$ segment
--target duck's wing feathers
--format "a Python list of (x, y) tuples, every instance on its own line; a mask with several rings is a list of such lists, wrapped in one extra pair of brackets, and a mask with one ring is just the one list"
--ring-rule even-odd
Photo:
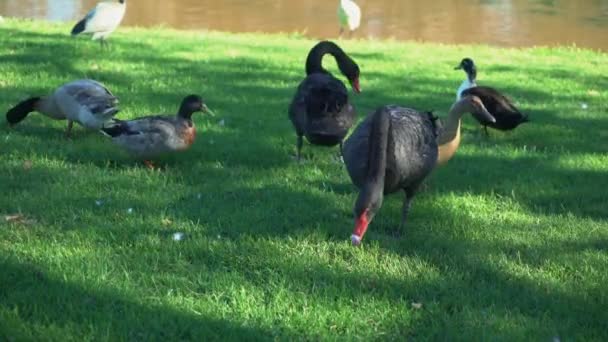
[(504, 112), (521, 113), (511, 101), (510, 99), (505, 96), (495, 89), (490, 87), (482, 86), (476, 86), (465, 90), (461, 93), (464, 95), (473, 95), (479, 97), (488, 111), (491, 113)]
[(141, 156), (150, 156), (170, 151), (178, 150), (182, 150), (188, 147), (191, 143), (182, 133), (192, 129), (185, 120), (167, 116), (148, 116), (138, 119), (125, 121), (115, 120), (115, 123), (101, 129), (102, 133), (112, 138), (114, 142), (120, 145), (133, 154)]
[(66, 84), (59, 88), (54, 94), (55, 100), (58, 105), (65, 114), (67, 118), (79, 122), (87, 127), (96, 129), (112, 118), (119, 110), (118, 105), (118, 99), (102, 84), (96, 81), (90, 80), (78, 80)]

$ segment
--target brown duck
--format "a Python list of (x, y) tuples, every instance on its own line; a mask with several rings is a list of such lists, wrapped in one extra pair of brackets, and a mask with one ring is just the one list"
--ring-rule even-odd
[(152, 168), (153, 164), (150, 159), (163, 154), (187, 150), (195, 140), (196, 132), (192, 116), (194, 112), (205, 112), (213, 115), (212, 111), (205, 105), (202, 98), (197, 95), (189, 95), (184, 98), (176, 115), (159, 115), (147, 116), (125, 121), (118, 120), (112, 125), (101, 129), (102, 133), (110, 137), (112, 141), (126, 150), (137, 158), (141, 158), (148, 167)]

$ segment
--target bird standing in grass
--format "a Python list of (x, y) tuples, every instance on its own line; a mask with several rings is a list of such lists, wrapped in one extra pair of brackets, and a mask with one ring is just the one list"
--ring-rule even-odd
[(102, 47), (106, 44), (106, 39), (120, 24), (125, 14), (126, 8), (126, 0), (118, 0), (118, 2), (102, 2), (97, 4), (95, 8), (90, 11), (87, 15), (74, 26), (71, 32), (72, 35), (77, 35), (81, 33), (89, 33), (93, 34), (92, 40), (99, 40)]
[(356, 111), (349, 101), (347, 89), (342, 81), (336, 78), (322, 66), (322, 60), (325, 54), (333, 55), (342, 74), (346, 76), (354, 90), (360, 93), (359, 78), (360, 71), (357, 64), (335, 43), (328, 41), (322, 41), (313, 47), (308, 54), (306, 62), (306, 76), (297, 89), (289, 109), (289, 117), (295, 129), (297, 137), (297, 159), (300, 161), (304, 135), (311, 144), (326, 146), (342, 145), (342, 141), (352, 126), (356, 117)]
[(345, 142), (343, 157), (351, 180), (360, 191), (354, 207), (355, 226), (351, 239), (353, 245), (359, 245), (370, 223), (382, 205), (384, 195), (402, 190), (405, 196), (402, 213), (402, 225), (405, 224), (411, 203), (421, 184), (434, 168), (438, 161), (444, 162), (451, 158), (457, 149), (460, 139), (460, 120), (463, 114), (469, 112), (491, 122), (493, 119), (477, 97), (465, 96), (451, 107), (445, 127), (438, 127), (437, 118), (430, 113), (419, 112), (413, 109), (390, 105), (379, 108), (362, 122)]
[(68, 120), (68, 124), (66, 132), (66, 137), (70, 137), (73, 122), (77, 122), (86, 128), (98, 130), (108, 123), (119, 110), (118, 106), (118, 99), (102, 84), (96, 81), (87, 79), (83, 79), (70, 82), (59, 87), (52, 94), (42, 97), (33, 97), (21, 102), (7, 112), (6, 117), (9, 124), (14, 125), (25, 119), (28, 114), (34, 111), (38, 111), (48, 117), (59, 120)]
[(350, 0), (340, 0), (338, 11), (338, 16), (340, 27), (340, 35), (341, 37), (345, 29), (348, 29), (349, 37), (353, 34), (351, 33), (356, 30), (360, 25), (361, 16), (361, 12), (360, 8), (354, 1)]
[(144, 163), (150, 168), (155, 168), (150, 159), (168, 153), (186, 150), (194, 143), (196, 133), (192, 116), (194, 112), (204, 112), (214, 115), (204, 103), (202, 98), (197, 95), (189, 95), (184, 98), (176, 115), (159, 115), (147, 116), (125, 121), (115, 119), (114, 124), (102, 128), (101, 132), (111, 138), (113, 142), (122, 147), (134, 156), (144, 159)]
[(464, 96), (475, 96), (479, 98), (487, 109), (495, 119), (495, 122), (483, 122), (477, 119), (484, 128), (486, 136), (489, 135), (487, 129), (488, 126), (498, 130), (506, 131), (514, 129), (521, 124), (529, 121), (528, 116), (520, 112), (518, 108), (506, 97), (494, 88), (483, 86), (478, 86), (476, 83), (477, 70), (473, 60), (469, 58), (464, 58), (454, 70), (463, 69), (467, 75), (467, 79), (464, 80), (457, 91), (457, 100)]

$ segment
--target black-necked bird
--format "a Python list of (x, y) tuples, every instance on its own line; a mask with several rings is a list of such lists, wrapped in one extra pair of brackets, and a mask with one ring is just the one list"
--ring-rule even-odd
[(110, 34), (119, 26), (126, 12), (126, 0), (119, 0), (116, 2), (102, 2), (97, 4), (95, 8), (90, 11), (87, 15), (74, 26), (71, 32), (72, 35), (76, 35), (82, 33), (93, 33), (92, 40), (99, 40), (102, 46), (107, 43), (105, 41)]
[(406, 222), (411, 203), (421, 184), (437, 164), (449, 160), (457, 150), (460, 140), (460, 120), (465, 113), (470, 112), (482, 119), (489, 121), (494, 120), (478, 98), (466, 96), (453, 104), (444, 127), (439, 127), (437, 120), (431, 113), (420, 112), (409, 108), (392, 105), (380, 107), (360, 123), (344, 144), (343, 155), (347, 170), (353, 183), (360, 191), (354, 207), (355, 221), (355, 228), (351, 237), (352, 245), (359, 245), (370, 223), (382, 205), (384, 195), (400, 191), (404, 191), (405, 197), (402, 212), (402, 226)]
[(30, 113), (36, 111), (50, 118), (58, 120), (68, 120), (68, 124), (65, 136), (69, 136), (74, 122), (78, 123), (84, 127), (97, 130), (102, 128), (107, 122), (111, 121), (115, 114), (119, 112), (118, 103), (118, 99), (102, 84), (96, 81), (88, 79), (83, 79), (70, 82), (59, 87), (50, 94), (46, 96), (29, 98), (21, 102), (7, 112), (6, 116), (7, 122), (11, 125), (17, 124), (24, 119)]
[(342, 145), (343, 140), (354, 123), (356, 116), (355, 110), (349, 99), (347, 89), (343, 82), (335, 77), (322, 66), (322, 59), (328, 53), (335, 58), (341, 73), (345, 75), (355, 92), (360, 92), (359, 79), (360, 70), (357, 64), (335, 43), (328, 41), (322, 41), (314, 46), (309, 52), (306, 62), (306, 76), (297, 89), (289, 109), (289, 117), (297, 134), (297, 159), (300, 160), (304, 135), (311, 144), (326, 146)]

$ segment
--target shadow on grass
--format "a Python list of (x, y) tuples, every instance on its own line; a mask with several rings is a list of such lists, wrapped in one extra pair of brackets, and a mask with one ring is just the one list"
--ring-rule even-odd
[[(82, 286), (68, 283), (56, 275), (50, 274), (35, 265), (16, 262), (10, 256), (0, 256), (0, 266), (5, 281), (0, 286), (0, 311), (2, 309), (20, 323), (33, 327), (52, 326), (56, 336), (46, 336), (46, 338), (57, 339), (66, 338), (61, 332), (63, 328), (69, 331), (75, 325), (82, 327), (97, 327), (92, 330), (85, 329), (92, 335), (86, 337), (81, 335), (84, 339), (135, 340), (177, 339), (182, 340), (250, 340), (267, 339), (277, 333), (258, 327), (244, 326), (226, 319), (220, 319), (204, 314), (189, 314), (165, 305), (144, 305), (128, 293), (107, 289), (85, 290)], [(36, 339), (37, 333), (30, 333), (20, 330), (15, 326), (6, 326), (0, 322), (0, 338), (8, 340)], [(291, 334), (284, 330), (279, 332), (286, 337)], [(19, 308), (18, 312), (11, 309)]]
[[(557, 166), (558, 158), (554, 157), (539, 159), (531, 157), (507, 158), (484, 156), (473, 156), (457, 155), (448, 166), (437, 171), (433, 181), (437, 191), (445, 193), (453, 192), (497, 196), (514, 199), (518, 203), (526, 206), (531, 212), (543, 215), (563, 215), (570, 214), (583, 218), (590, 218), (598, 220), (608, 219), (604, 206), (605, 194), (597, 189), (608, 188), (608, 173), (601, 171), (583, 170)], [(450, 181), (441, 181), (442, 178)]]

